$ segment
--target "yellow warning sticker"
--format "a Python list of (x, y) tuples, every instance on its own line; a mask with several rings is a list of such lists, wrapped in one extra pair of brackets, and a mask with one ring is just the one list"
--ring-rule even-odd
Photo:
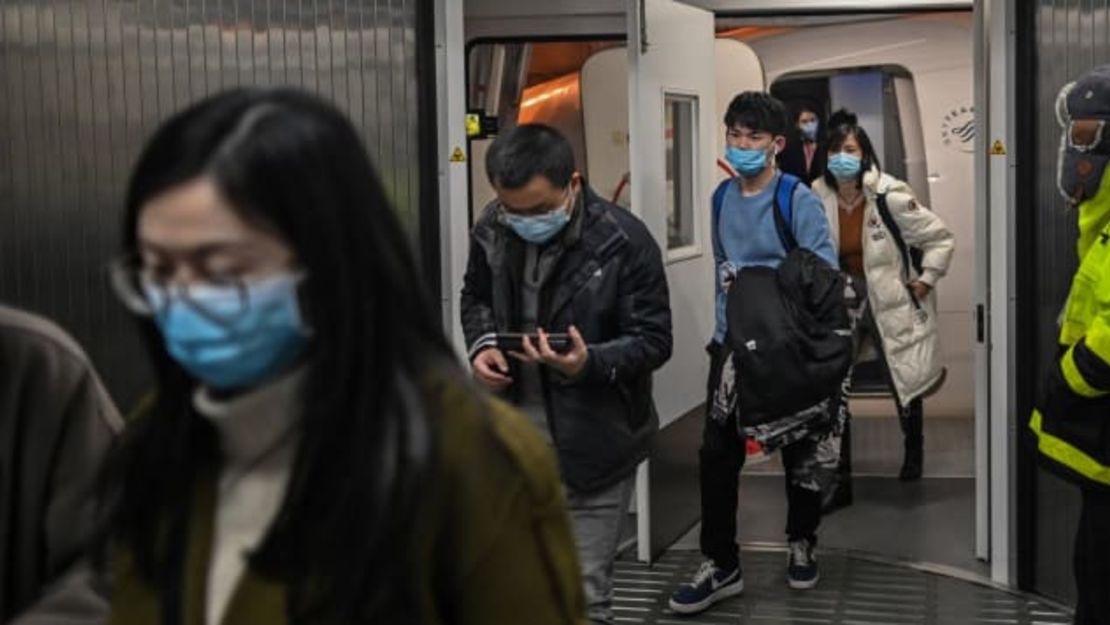
[(990, 152), (991, 155), (1006, 155), (1006, 150), (1002, 141), (997, 139), (992, 145)]
[(450, 156), (450, 162), (460, 163), (466, 161), (466, 155), (461, 147), (456, 146), (452, 152)]
[(481, 122), (480, 115), (476, 114), (467, 114), (465, 120), (465, 125), (468, 138), (469, 137), (476, 137), (481, 134)]

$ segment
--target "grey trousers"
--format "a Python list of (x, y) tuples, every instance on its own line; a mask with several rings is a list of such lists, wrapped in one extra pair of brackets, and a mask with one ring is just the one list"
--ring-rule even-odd
[(584, 584), (588, 618), (592, 624), (609, 625), (615, 623), (612, 607), (614, 562), (621, 537), (621, 530), (629, 505), (635, 481), (635, 472), (629, 477), (606, 489), (586, 494), (574, 492), (567, 488), (567, 503), (577, 545), (578, 555)]

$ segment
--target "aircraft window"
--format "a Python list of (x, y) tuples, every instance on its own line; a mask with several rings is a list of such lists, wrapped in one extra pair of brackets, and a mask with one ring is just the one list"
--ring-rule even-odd
[(697, 129), (697, 98), (689, 95), (665, 94), (664, 129), (666, 150), (667, 220), (667, 235), (668, 251), (695, 246), (694, 230), (695, 182), (695, 156)]

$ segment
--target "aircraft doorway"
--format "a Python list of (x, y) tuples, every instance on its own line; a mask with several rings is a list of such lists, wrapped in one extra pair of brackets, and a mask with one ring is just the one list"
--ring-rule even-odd
[[(674, 92), (659, 100), (669, 134), (667, 172), (679, 175), (682, 151), (675, 151), (688, 106), (717, 109), (711, 120), (718, 125), (730, 97), (745, 89), (769, 89), (793, 107), (806, 100), (819, 107), (822, 117), (842, 105), (874, 116), (863, 119), (869, 133), (883, 137), (883, 168), (911, 184), (918, 198), (956, 233), (957, 253), (947, 276), (938, 286), (946, 381), (925, 403), (925, 481), (905, 484), (895, 480), (902, 457), (902, 435), (887, 386), (878, 371), (858, 378), (853, 401), (855, 505), (830, 516), (823, 525), (821, 546), (866, 552), (893, 559), (935, 563), (986, 576), (988, 568), (976, 559), (977, 475), (974, 354), (975, 197), (971, 148), (974, 144), (971, 11), (933, 13), (772, 18), (718, 17), (716, 21), (716, 103)], [(470, 220), (494, 197), (484, 172), (484, 153), (497, 129), (528, 121), (542, 121), (563, 131), (572, 142), (579, 168), (596, 192), (636, 212), (630, 190), (630, 133), (665, 130), (630, 126), (627, 57), (623, 33), (590, 31), (556, 38), (507, 32), (500, 39), (484, 27), (482, 39), (471, 41), (467, 49), (467, 110), (475, 124), (467, 156)], [(683, 408), (676, 404), (661, 410), (660, 452), (651, 462), (668, 473), (658, 483), (674, 486), (671, 493), (653, 493), (652, 509), (674, 518), (672, 528), (682, 528), (665, 542), (686, 549), (697, 547), (697, 506), (697, 450), (700, 443), (700, 405)], [(782, 543), (784, 504), (780, 464), (775, 461), (749, 465), (741, 494), (741, 542)], [(674, 225), (683, 221), (686, 203), (671, 201), (661, 248), (686, 239)], [(676, 327), (676, 345), (706, 340), (702, 327)], [(711, 298), (672, 301), (672, 307), (695, 312), (711, 305)], [(672, 262), (683, 262), (685, 252), (679, 246), (667, 254)], [(669, 177), (662, 193), (670, 194), (683, 183)], [(686, 374), (695, 378), (702, 364), (690, 362)], [(723, 131), (713, 133), (723, 144)]]
[[(954, 233), (958, 248), (948, 273), (937, 285), (939, 323), (947, 376), (942, 386), (924, 401), (925, 471), (921, 482), (899, 482), (897, 478), (903, 456), (903, 436), (885, 372), (876, 359), (862, 363), (854, 377), (851, 403), (854, 505), (830, 515), (822, 522), (822, 545), (899, 559), (940, 564), (986, 576), (989, 567), (976, 558), (976, 449), (973, 284), (975, 273), (975, 192), (973, 170), (974, 125), (972, 47), (974, 37), (971, 11), (909, 14), (766, 18), (718, 18), (718, 38), (742, 41), (753, 49), (763, 64), (769, 91), (784, 102), (793, 116), (805, 108), (818, 114), (823, 132), (829, 115), (842, 107), (854, 112), (873, 142), (883, 171), (910, 184), (919, 203), (935, 212)], [(741, 487), (741, 501), (758, 501), (759, 514), (741, 511), (741, 525), (750, 540), (780, 541), (784, 518), (777, 513), (784, 505), (780, 462), (777, 458), (745, 469), (750, 474)]]

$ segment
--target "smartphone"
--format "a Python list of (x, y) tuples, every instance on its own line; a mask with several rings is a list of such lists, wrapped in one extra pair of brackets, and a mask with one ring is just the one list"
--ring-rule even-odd
[[(527, 335), (531, 341), (532, 345), (538, 349), (539, 345), (539, 338), (538, 333), (497, 333), (496, 338), (498, 348), (503, 352), (513, 352), (524, 353), (524, 348), (523, 337)], [(558, 333), (556, 334), (547, 334), (548, 343), (553, 351), (558, 352), (568, 352), (571, 346), (571, 341), (568, 334)]]

